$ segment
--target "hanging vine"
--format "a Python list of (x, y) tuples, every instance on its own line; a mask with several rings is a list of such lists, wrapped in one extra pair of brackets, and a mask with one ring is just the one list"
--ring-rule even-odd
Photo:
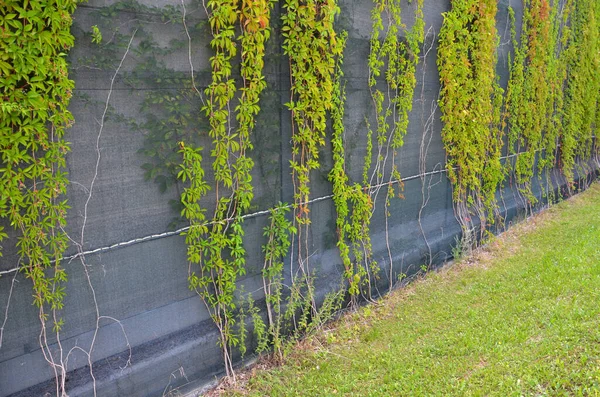
[[(267, 238), (267, 243), (262, 247), (265, 257), (262, 272), (263, 285), (265, 294), (268, 324), (265, 328), (267, 332), (263, 339), (269, 339), (274, 351), (278, 355), (279, 359), (283, 359), (283, 339), (282, 335), (284, 325), (282, 321), (283, 279), (283, 259), (287, 256), (291, 243), (290, 237), (296, 233), (296, 229), (286, 217), (289, 207), (280, 202), (277, 207), (270, 210), (269, 223), (264, 229), (264, 234)], [(269, 344), (260, 342), (261, 338), (257, 335), (258, 343), (257, 352), (260, 353)], [(255, 317), (254, 322), (255, 326), (261, 322), (262, 318)]]
[[(409, 30), (402, 21), (402, 10), (399, 0), (375, 0), (371, 15), (373, 28), (370, 40), (370, 52), (368, 60), (369, 72), (369, 89), (375, 113), (376, 130), (373, 131), (367, 118), (367, 149), (363, 171), (363, 185), (367, 187), (374, 209), (380, 189), (384, 186), (387, 188), (385, 199), (386, 244), (388, 248), (390, 271), (393, 266), (388, 230), (391, 200), (395, 196), (402, 197), (403, 186), (397, 162), (398, 150), (404, 145), (404, 137), (408, 130), (409, 114), (412, 109), (414, 92), (416, 81), (415, 73), (424, 36), (423, 1), (419, 0), (415, 5), (413, 25)], [(364, 260), (371, 262), (371, 266), (365, 268), (370, 278), (369, 269), (374, 276), (378, 270), (377, 263), (368, 257)], [(377, 79), (384, 76), (385, 87), (380, 89)], [(374, 164), (372, 150), (376, 150)], [(373, 170), (369, 178), (369, 171), (372, 166)], [(370, 256), (370, 252), (365, 250), (365, 255)], [(395, 184), (399, 184), (396, 192)]]
[[(213, 141), (211, 153), (215, 185), (216, 204), (209, 228), (205, 222), (205, 212), (198, 203), (208, 189), (201, 166), (201, 148), (196, 149), (181, 142), (181, 150), (184, 161), (179, 175), (182, 180), (190, 181), (181, 198), (184, 209), (181, 214), (190, 221), (190, 229), (185, 233), (188, 246), (188, 261), (199, 266), (199, 270), (190, 270), (189, 282), (190, 288), (198, 292), (217, 326), (227, 375), (235, 377), (233, 370), (232, 349), (239, 341), (234, 329), (235, 321), (232, 311), (235, 307), (234, 296), (237, 277), (245, 273), (245, 252), (243, 241), (242, 215), (249, 209), (253, 196), (251, 171), (253, 167), (253, 161), (246, 153), (252, 149), (250, 134), (255, 124), (255, 117), (259, 111), (259, 97), (266, 85), (262, 75), (264, 63), (265, 44), (270, 34), (269, 25), (271, 1), (210, 0), (206, 3), (209, 14), (209, 22), (212, 33), (211, 46), (216, 53), (211, 58), (212, 80), (205, 92), (206, 104), (203, 109), (209, 121), (210, 127), (209, 134)], [(232, 103), (238, 91), (232, 72), (232, 63), (238, 54), (237, 41), (241, 42), (240, 65), (242, 82), (238, 104), (232, 111)], [(236, 30), (238, 21), (241, 34), (236, 41)]]
[(514, 28), (514, 12), (510, 10), (513, 22), (512, 41), (515, 48), (515, 57), (510, 69), (510, 77), (507, 93), (505, 118), (508, 122), (508, 132), (509, 152), (515, 154), (514, 175), (520, 191), (530, 204), (537, 201), (531, 189), (531, 183), (535, 173), (535, 163), (537, 159), (539, 172), (545, 172), (548, 186), (552, 183), (547, 173), (556, 166), (557, 152), (561, 168), (568, 182), (572, 184), (574, 168), (581, 167), (576, 159), (585, 160), (591, 158), (593, 147), (593, 128), (596, 116), (597, 102), (599, 85), (597, 73), (598, 62), (592, 54), (598, 49), (598, 28), (596, 20), (597, 9), (593, 2), (556, 1), (551, 3), (546, 0), (530, 0), (524, 2), (524, 14), (521, 41), (517, 43)]
[[(286, 0), (284, 4), (286, 11), (282, 18), (283, 22), (282, 33), (284, 40), (283, 46), (284, 52), (289, 58), (291, 85), (291, 99), (286, 105), (292, 113), (292, 158), (290, 163), (294, 188), (294, 223), (297, 227), (297, 250), (296, 254), (300, 269), (306, 282), (310, 278), (308, 237), (310, 222), (309, 210), (310, 188), (309, 184), (311, 171), (319, 168), (319, 148), (325, 144), (327, 114), (333, 104), (335, 59), (343, 53), (343, 40), (339, 40), (334, 28), (334, 18), (339, 9), (335, 0)], [(307, 282), (308, 294), (313, 301), (314, 296), (310, 282)], [(316, 315), (316, 303), (312, 301), (312, 313)]]
[[(333, 200), (337, 211), (336, 226), (338, 240), (337, 244), (344, 267), (344, 277), (347, 281), (352, 307), (356, 307), (361, 285), (367, 273), (362, 263), (370, 258), (372, 250), (369, 229), (372, 207), (371, 197), (362, 187), (359, 183), (350, 184), (345, 167), (344, 120), (346, 93), (343, 81), (343, 57), (339, 56), (337, 60), (334, 86), (333, 107), (331, 112), (332, 124), (332, 136), (331, 140), (334, 164), (329, 176), (333, 189)], [(340, 36), (344, 47), (348, 35), (344, 31)]]
[(600, 50), (599, 31), (600, 5), (594, 0), (584, 0), (575, 2), (570, 24), (572, 30), (565, 60), (567, 67), (567, 78), (564, 105), (563, 132), (560, 139), (560, 158), (562, 170), (568, 182), (572, 183), (574, 179), (574, 170), (578, 159), (583, 162), (591, 158), (594, 147), (593, 140), (594, 126), (597, 116), (600, 85), (598, 51)]
[(562, 131), (562, 117), (564, 98), (564, 82), (566, 78), (565, 46), (571, 31), (566, 22), (571, 12), (573, 1), (569, 0), (562, 7), (560, 1), (556, 0), (551, 5), (550, 19), (551, 27), (551, 32), (548, 45), (550, 49), (549, 61), (547, 67), (548, 103), (546, 107), (546, 129), (543, 135), (542, 149), (539, 153), (538, 171), (546, 174), (546, 183), (548, 190), (553, 187), (549, 172), (556, 167), (556, 153), (558, 146), (559, 137)]
[[(64, 383), (59, 382), (66, 369), (55, 362), (47, 342), (48, 336), (54, 334), (57, 338), (63, 322), (58, 313), (63, 307), (67, 275), (61, 263), (62, 255), (68, 244), (67, 237), (61, 228), (66, 222), (67, 202), (64, 196), (68, 182), (65, 158), (70, 146), (64, 139), (65, 130), (73, 124), (73, 118), (68, 109), (74, 83), (68, 77), (66, 53), (73, 45), (74, 39), (70, 32), (73, 13), (78, 2), (73, 0), (53, 2), (39, 1), (21, 2), (8, 0), (0, 5), (0, 141), (0, 217), (7, 219), (17, 232), (17, 245), (21, 263), (20, 269), (32, 283), (34, 304), (38, 307), (41, 326), (40, 347), (56, 375), (57, 394), (64, 393)], [(8, 236), (0, 227), (0, 241)]]
[[(368, 137), (375, 135), (377, 155), (372, 175), (367, 181), (368, 170), (372, 164), (370, 157), (365, 165), (364, 184), (374, 186), (382, 184), (386, 179), (386, 169), (388, 157), (392, 157), (390, 179), (401, 180), (395, 159), (398, 150), (403, 144), (403, 139), (407, 132), (409, 120), (408, 115), (411, 110), (416, 82), (415, 71), (418, 63), (420, 50), (424, 37), (423, 0), (416, 1), (415, 20), (411, 29), (407, 29), (402, 21), (400, 0), (375, 0), (371, 16), (373, 29), (370, 40), (370, 54), (368, 59), (369, 73), (369, 88), (376, 115), (376, 131), (368, 130)], [(383, 91), (377, 87), (377, 78), (384, 75), (386, 86)], [(385, 24), (383, 15), (388, 15)], [(399, 37), (405, 31), (406, 37)], [(368, 145), (373, 148), (372, 144), (369, 140)]]
[(515, 49), (515, 59), (510, 68), (510, 77), (507, 93), (506, 111), (510, 116), (508, 125), (509, 153), (516, 155), (514, 166), (514, 175), (520, 191), (525, 197), (529, 203), (535, 203), (536, 199), (531, 189), (532, 180), (535, 174), (535, 167), (536, 157), (544, 145), (544, 134), (550, 126), (552, 112), (548, 109), (553, 105), (549, 101), (552, 94), (551, 90), (550, 77), (553, 72), (554, 47), (551, 8), (547, 0), (526, 0), (523, 4), (524, 10), (520, 45), (516, 40), (516, 34), (513, 27), (511, 34), (513, 45)]
[(504, 176), (502, 165), (500, 161), (502, 144), (502, 130), (500, 126), (500, 110), (502, 91), (497, 82), (495, 71), (498, 39), (495, 24), (497, 1), (454, 0), (451, 11), (444, 14), (438, 51), (438, 65), (442, 87), (440, 103), (443, 124), (442, 138), (447, 154), (447, 171), (452, 184), (456, 216), (463, 229), (463, 247), (469, 248), (475, 241), (473, 216), (477, 216), (480, 221), (480, 236), (485, 232), (487, 223), (492, 223), (496, 204), (495, 193)]

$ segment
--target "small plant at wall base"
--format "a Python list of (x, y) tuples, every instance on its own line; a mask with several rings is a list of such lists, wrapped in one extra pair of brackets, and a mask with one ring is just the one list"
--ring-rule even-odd
[[(267, 237), (267, 242), (263, 247), (265, 258), (262, 271), (262, 277), (266, 303), (268, 323), (268, 336), (275, 352), (278, 355), (279, 359), (283, 359), (282, 318), (283, 278), (283, 260), (287, 256), (291, 243), (290, 239), (297, 231), (292, 222), (286, 219), (286, 214), (290, 211), (288, 206), (280, 203), (278, 207), (270, 210), (269, 225), (264, 228), (264, 236)], [(262, 351), (260, 341), (257, 352)]]
[[(269, 222), (264, 229), (264, 235), (268, 241), (262, 246), (265, 257), (262, 272), (263, 287), (265, 294), (265, 299), (267, 322), (265, 322), (259, 308), (255, 303), (251, 293), (244, 298), (243, 286), (240, 290), (240, 301), (238, 315), (239, 321), (239, 342), (242, 355), (246, 353), (247, 331), (246, 327), (247, 317), (250, 318), (256, 343), (255, 353), (260, 354), (272, 348), (275, 360), (281, 362), (286, 355), (298, 340), (315, 331), (325, 322), (331, 319), (340, 309), (345, 297), (346, 289), (342, 286), (328, 293), (316, 314), (312, 313), (313, 299), (305, 293), (310, 290), (306, 284), (314, 281), (298, 278), (289, 286), (285, 285), (283, 273), (284, 260), (288, 253), (291, 245), (291, 239), (297, 232), (293, 222), (287, 219), (287, 214), (290, 210), (290, 206), (280, 202), (275, 208), (270, 209)], [(285, 287), (290, 291), (284, 292)]]
[[(47, 342), (52, 333), (58, 339), (63, 322), (58, 313), (63, 307), (67, 275), (61, 264), (62, 255), (68, 245), (67, 236), (62, 232), (68, 207), (64, 194), (68, 183), (65, 158), (70, 146), (64, 139), (65, 130), (73, 123), (72, 115), (67, 109), (74, 84), (68, 77), (66, 53), (73, 45), (74, 40), (70, 32), (72, 16), (78, 1), (66, 0), (55, 2), (39, 1), (21, 2), (8, 0), (0, 4), (0, 94), (2, 101), (0, 114), (0, 217), (7, 218), (17, 233), (17, 243), (21, 264), (19, 269), (32, 283), (34, 304), (38, 307), (41, 326), (40, 347), (56, 376), (56, 395), (65, 395), (65, 367), (58, 363)], [(0, 242), (8, 234), (0, 228)]]

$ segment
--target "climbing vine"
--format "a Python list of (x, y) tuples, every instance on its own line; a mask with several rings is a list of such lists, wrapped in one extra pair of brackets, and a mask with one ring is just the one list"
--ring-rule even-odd
[(550, 5), (547, 0), (533, 0), (522, 3), (524, 9), (520, 44), (516, 42), (514, 27), (511, 32), (512, 41), (515, 49), (515, 59), (510, 68), (510, 76), (507, 92), (506, 112), (508, 113), (508, 142), (509, 153), (517, 155), (514, 162), (514, 175), (520, 191), (530, 203), (535, 203), (536, 199), (531, 189), (531, 185), (535, 170), (535, 161), (544, 144), (544, 133), (548, 134), (551, 126), (552, 114), (552, 91), (551, 76), (555, 71), (553, 62), (554, 58), (555, 43)]
[[(424, 36), (423, 1), (418, 0), (415, 5), (413, 26), (408, 29), (402, 20), (402, 9), (399, 0), (376, 0), (371, 13), (372, 29), (370, 40), (370, 52), (368, 60), (369, 73), (368, 84), (375, 115), (375, 132), (371, 128), (371, 124), (367, 117), (367, 148), (363, 170), (363, 186), (368, 190), (370, 205), (373, 213), (381, 187), (386, 187), (385, 203), (386, 231), (386, 244), (388, 248), (390, 270), (393, 264), (389, 240), (388, 227), (391, 199), (397, 196), (402, 197), (403, 185), (397, 162), (399, 149), (403, 146), (409, 123), (409, 114), (412, 109), (416, 78), (415, 73)], [(370, 283), (370, 279), (378, 270), (377, 263), (370, 258), (370, 243), (364, 251), (365, 260), (372, 263), (365, 268)], [(383, 87), (377, 82), (382, 76), (385, 83)], [(375, 160), (373, 164), (373, 152), (375, 148)], [(368, 172), (372, 169), (371, 177)]]
[(596, 122), (600, 89), (600, 78), (598, 71), (600, 64), (597, 53), (600, 49), (599, 30), (600, 5), (596, 1), (588, 0), (576, 1), (570, 22), (571, 34), (565, 61), (567, 66), (567, 78), (564, 103), (563, 134), (560, 139), (560, 154), (561, 168), (568, 182), (573, 182), (575, 165), (578, 158), (583, 161), (590, 159), (594, 147), (593, 140), (594, 126)]
[(442, 138), (447, 154), (447, 173), (453, 185), (453, 195), (457, 218), (463, 229), (463, 248), (473, 245), (474, 216), (479, 217), (481, 234), (486, 230), (486, 224), (494, 222), (493, 215), (496, 205), (495, 193), (504, 176), (503, 167), (500, 161), (503, 131), (500, 127), (500, 110), (502, 91), (498, 84), (495, 71), (498, 40), (495, 24), (497, 5), (495, 0), (476, 1), (472, 0), (457, 0), (452, 2), (452, 9), (444, 14), (444, 20), (440, 35), (438, 54), (438, 63), (441, 85), (440, 107), (443, 121)]
[[(280, 359), (283, 357), (283, 341), (282, 337), (283, 329), (282, 319), (283, 315), (282, 311), (283, 289), (283, 260), (287, 256), (291, 243), (290, 237), (296, 233), (296, 229), (290, 221), (286, 217), (286, 213), (289, 212), (289, 207), (281, 203), (277, 207), (270, 210), (269, 224), (264, 229), (264, 236), (267, 237), (267, 243), (263, 245), (264, 261), (262, 272), (263, 286), (264, 288), (268, 322), (267, 333), (262, 339), (270, 338), (270, 342)], [(259, 341), (257, 351), (259, 352), (265, 349), (268, 344), (267, 342), (260, 343), (261, 337), (256, 337)], [(260, 324), (259, 318), (255, 318), (254, 324)]]
[[(535, 173), (535, 164), (537, 160), (539, 172), (547, 173), (558, 164), (569, 183), (573, 183), (574, 169), (578, 166), (577, 159), (585, 161), (591, 157), (593, 148), (593, 127), (595, 123), (599, 87), (597, 73), (598, 62), (592, 54), (598, 49), (598, 26), (596, 20), (597, 7), (593, 2), (556, 1), (551, 3), (546, 0), (524, 1), (524, 15), (520, 43), (516, 42), (513, 19), (512, 41), (515, 48), (515, 56), (510, 68), (510, 79), (508, 84), (505, 117), (508, 121), (508, 151), (516, 156), (513, 172), (520, 191), (530, 203), (535, 203), (536, 199), (531, 189), (531, 182)], [(552, 183), (547, 176), (547, 185)]]
[(563, 99), (563, 83), (566, 77), (566, 68), (564, 60), (565, 51), (563, 51), (563, 43), (567, 34), (569, 34), (569, 30), (563, 21), (566, 21), (572, 7), (572, 1), (568, 1), (562, 9), (562, 15), (561, 17), (560, 3), (557, 1), (550, 4), (550, 33), (547, 45), (549, 51), (547, 65), (547, 79), (543, 83), (547, 84), (546, 125), (545, 132), (543, 130), (541, 148), (538, 154), (538, 172), (546, 174), (546, 184), (550, 187), (553, 185), (549, 178), (550, 171), (556, 166), (556, 151), (558, 143), (558, 138), (561, 132)]
[[(415, 20), (411, 29), (407, 29), (402, 21), (400, 1), (394, 0), (376, 0), (371, 15), (373, 29), (370, 40), (370, 54), (368, 59), (369, 73), (368, 83), (374, 108), (376, 113), (376, 131), (368, 130), (368, 137), (375, 135), (377, 155), (373, 173), (369, 179), (364, 178), (363, 184), (376, 185), (385, 182), (387, 158), (392, 155), (390, 180), (401, 181), (396, 162), (397, 151), (403, 144), (403, 139), (407, 132), (409, 120), (408, 115), (411, 110), (416, 82), (415, 71), (418, 63), (420, 50), (424, 37), (423, 0), (416, 1)], [(383, 90), (377, 87), (377, 78), (384, 75), (386, 86)], [(370, 169), (371, 158), (365, 164), (366, 170)], [(388, 16), (385, 24), (384, 15)], [(363, 177), (369, 175), (367, 170)], [(391, 196), (395, 195), (391, 189)], [(404, 32), (405, 36), (399, 36)]]
[[(304, 278), (309, 279), (309, 256), (308, 236), (310, 223), (309, 210), (310, 188), (309, 184), (311, 171), (319, 168), (319, 148), (325, 144), (328, 111), (332, 109), (334, 92), (334, 71), (336, 58), (342, 54), (343, 44), (334, 30), (334, 17), (340, 11), (335, 0), (286, 0), (284, 4), (286, 11), (282, 18), (283, 22), (282, 33), (284, 40), (283, 46), (284, 52), (289, 58), (291, 82), (291, 99), (286, 105), (292, 114), (292, 158), (290, 163), (294, 188), (294, 221), (297, 226), (297, 259)], [(313, 296), (310, 283), (307, 283), (309, 290), (308, 295)], [(316, 305), (313, 301), (312, 311), (316, 313)]]
[[(212, 139), (211, 155), (215, 186), (216, 203), (210, 226), (204, 223), (204, 209), (199, 207), (198, 201), (209, 188), (202, 178), (200, 150), (181, 143), (181, 150), (184, 160), (180, 178), (189, 181), (190, 186), (184, 190), (181, 199), (184, 208), (182, 215), (190, 221), (190, 229), (185, 233), (190, 264), (200, 265), (198, 270), (190, 270), (189, 282), (190, 288), (198, 292), (219, 330), (226, 372), (228, 376), (234, 376), (231, 348), (240, 342), (234, 330), (235, 320), (233, 313), (237, 277), (245, 273), (245, 250), (243, 244), (242, 216), (250, 206), (253, 196), (251, 171), (253, 167), (253, 162), (246, 152), (252, 149), (250, 134), (255, 124), (255, 117), (260, 109), (258, 103), (260, 94), (266, 85), (262, 75), (265, 42), (269, 37), (270, 1), (213, 0), (206, 3), (209, 14), (209, 23), (212, 34), (211, 46), (216, 54), (210, 59), (212, 80), (205, 92), (206, 104), (203, 109), (210, 123), (209, 135)], [(238, 54), (237, 41), (243, 46), (240, 56), (242, 84), (238, 91), (233, 75), (233, 62)], [(239, 90), (240, 94), (238, 105), (232, 110), (232, 104)], [(236, 38), (237, 22), (242, 34)]]
[[(66, 0), (56, 2), (34, 1), (24, 3), (13, 1), (4, 2), (0, 7), (0, 87), (2, 99), (0, 110), (0, 162), (2, 169), (0, 176), (0, 217), (8, 218), (11, 225), (19, 232), (17, 246), (23, 265), (19, 268), (32, 281), (34, 302), (38, 308), (44, 331), (46, 322), (51, 319), (54, 331), (61, 329), (62, 321), (56, 315), (56, 311), (62, 308), (67, 275), (61, 264), (62, 254), (67, 246), (67, 237), (60, 229), (64, 224), (68, 207), (64, 196), (68, 182), (65, 170), (65, 156), (70, 147), (64, 139), (65, 130), (73, 123), (72, 115), (67, 109), (74, 84), (68, 77), (65, 54), (73, 45), (73, 37), (70, 33), (71, 17), (78, 2)], [(0, 229), (0, 240), (8, 235)]]
[[(61, 263), (62, 256), (68, 244), (67, 235), (61, 230), (66, 223), (67, 201), (64, 196), (68, 183), (65, 157), (70, 145), (64, 139), (65, 130), (73, 124), (73, 117), (67, 108), (70, 101), (74, 84), (68, 77), (66, 54), (75, 42), (70, 30), (77, 0), (20, 2), (8, 0), (0, 4), (0, 217), (7, 218), (11, 226), (16, 230), (18, 253), (21, 261), (19, 269), (32, 282), (33, 302), (38, 309), (41, 326), (40, 347), (56, 375), (57, 392), (64, 392), (64, 368), (56, 363), (47, 342), (48, 335), (59, 335), (63, 322), (58, 312), (63, 308), (67, 275)], [(7, 237), (7, 233), (0, 227), (0, 241)]]
[[(328, 176), (333, 186), (333, 200), (337, 211), (336, 226), (338, 240), (337, 244), (344, 267), (344, 276), (347, 281), (352, 306), (356, 306), (361, 285), (367, 273), (362, 262), (370, 259), (372, 250), (369, 229), (372, 207), (371, 197), (362, 187), (359, 183), (350, 184), (349, 178), (346, 172), (344, 138), (344, 119), (346, 94), (343, 82), (343, 58), (341, 55), (337, 61), (334, 87), (333, 106), (331, 113), (332, 123), (332, 136), (331, 140), (334, 164)], [(347, 33), (343, 32), (339, 37), (345, 47)]]

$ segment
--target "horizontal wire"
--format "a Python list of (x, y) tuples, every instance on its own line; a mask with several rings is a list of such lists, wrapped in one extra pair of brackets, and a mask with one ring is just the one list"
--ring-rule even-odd
[[(81, 256), (105, 252), (133, 245), (140, 243), (178, 235), (189, 230), (191, 226), (187, 226), (173, 231), (150, 235), (102, 247), (97, 248), (61, 258), (58, 260), (71, 261)], [(376, 185), (369, 186), (368, 189), (376, 189), (388, 185), (411, 180), (432, 175), (446, 172), (446, 168), (423, 173), (425, 174), (415, 175), (397, 180), (387, 182)], [(241, 219), (246, 219), (258, 217), (264, 215), (269, 214), (272, 210), (263, 210), (241, 216)], [(332, 194), (312, 199), (306, 202), (300, 203), (300, 205), (308, 205), (334, 198)], [(236, 218), (230, 218), (217, 221), (208, 221), (200, 226), (210, 226), (216, 223), (234, 220)], [(0, 271), (0, 275), (9, 274), (19, 270), (19, 266), (8, 270)], [(292, 208), (294, 204), (289, 204), (278, 208)], [(57, 260), (53, 260), (49, 263), (55, 263)]]
[[(110, 251), (149, 241), (175, 236), (187, 231), (192, 227), (187, 226), (179, 229), (158, 234), (154, 234), (102, 247), (97, 248), (72, 255), (63, 257), (58, 260), (70, 262), (75, 259), (82, 256)], [(388, 185), (394, 185), (403, 182), (438, 174), (447, 173), (447, 166), (441, 169), (429, 171), (424, 173), (402, 178), (395, 180), (368, 186), (368, 189), (376, 189)], [(247, 214), (240, 217), (242, 219), (249, 219), (268, 214), (272, 211), (269, 209)], [(332, 199), (334, 194), (328, 195), (312, 199), (306, 202), (300, 203), (300, 205), (307, 205), (327, 200)], [(229, 218), (217, 221), (210, 221), (201, 225), (202, 227), (214, 225), (215, 223), (232, 221), (236, 218)], [(18, 271), (20, 267), (16, 267), (11, 269), (0, 272), (0, 276)], [(514, 157), (527, 152), (522, 152), (500, 157), (500, 161)], [(292, 208), (295, 204), (289, 204), (278, 208)], [(53, 260), (49, 263), (55, 263), (57, 260)], [(459, 167), (453, 167), (454, 171)], [(537, 151), (545, 150), (543, 148)]]

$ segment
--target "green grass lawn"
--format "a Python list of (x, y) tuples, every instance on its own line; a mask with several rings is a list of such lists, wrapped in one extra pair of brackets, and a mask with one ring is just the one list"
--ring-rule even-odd
[(600, 395), (600, 184), (595, 184), (588, 191), (510, 229), (472, 257), (441, 271), (433, 273), (373, 305), (343, 318), (297, 346), (284, 365), (264, 371), (258, 370), (242, 390), (227, 392), (234, 395), (279, 396), (325, 396), (344, 395), (367, 396), (471, 395), (522, 396), (577, 396)]

